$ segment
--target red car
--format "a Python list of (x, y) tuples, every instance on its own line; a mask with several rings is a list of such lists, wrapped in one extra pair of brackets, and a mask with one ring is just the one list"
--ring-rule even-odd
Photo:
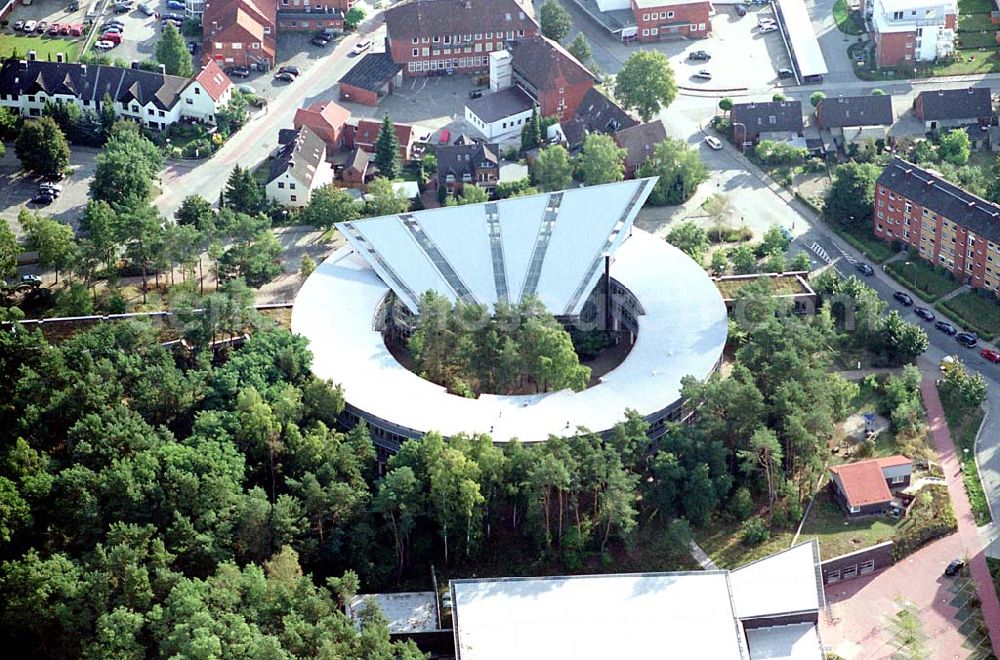
[(69, 24), (65, 24), (60, 27), (60, 34), (65, 36), (69, 36), (70, 32), (72, 26)]
[(50, 35), (57, 35), (60, 33), (61, 25), (58, 23), (54, 23), (49, 26), (48, 33)]
[(990, 349), (983, 349), (981, 352), (981, 356), (985, 359), (991, 362), (996, 363), (1000, 363), (1000, 352)]

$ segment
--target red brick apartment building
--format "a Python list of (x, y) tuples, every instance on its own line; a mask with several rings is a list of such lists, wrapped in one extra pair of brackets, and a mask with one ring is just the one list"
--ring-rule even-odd
[(541, 35), (534, 35), (518, 42), (512, 46), (512, 66), (513, 82), (532, 98), (539, 107), (541, 116), (555, 116), (561, 119), (571, 119), (587, 93), (596, 83), (595, 75), (559, 44)]
[(886, 241), (897, 241), (915, 250), (924, 260), (949, 269), (962, 283), (996, 292), (1000, 283), (1000, 207), (976, 196), (946, 181), (936, 174), (906, 161), (896, 158), (891, 161), (877, 180), (873, 222), (876, 236)]
[(688, 2), (681, 0), (631, 0), (631, 7), (637, 23), (639, 42), (652, 42), (675, 39), (682, 37), (691, 38), (704, 38), (710, 35), (711, 29), (710, 15), (712, 10), (711, 2), (704, 0), (692, 0)]
[(387, 28), (386, 51), (391, 53), (393, 61), (403, 65), (404, 75), (411, 77), (453, 73), (464, 74), (477, 73), (484, 74), (489, 72), (489, 53), (504, 50), (506, 41), (534, 36), (540, 31), (534, 19), (530, 1), (504, 0), (412, 0), (395, 5), (384, 13)]

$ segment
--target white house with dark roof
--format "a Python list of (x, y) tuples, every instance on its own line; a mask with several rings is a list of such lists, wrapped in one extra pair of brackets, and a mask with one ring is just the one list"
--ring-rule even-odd
[(524, 91), (517, 87), (508, 87), (497, 92), (488, 94), (468, 102), (465, 107), (466, 121), (490, 141), (498, 141), (518, 137), (524, 126), (531, 118), (535, 103)]
[(270, 162), (269, 172), (265, 187), (267, 197), (285, 206), (304, 207), (309, 203), (313, 191), (333, 181), (333, 170), (326, 160), (326, 144), (317, 134), (304, 125), (287, 142)]

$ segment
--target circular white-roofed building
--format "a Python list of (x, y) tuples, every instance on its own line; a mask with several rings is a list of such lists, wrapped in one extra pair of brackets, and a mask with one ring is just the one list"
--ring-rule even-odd
[[(292, 310), (292, 330), (309, 338), (315, 375), (343, 385), (349, 422), (364, 418), (377, 445), (394, 452), (402, 442), (435, 430), (448, 437), (463, 433), (487, 433), (496, 441), (544, 442), (551, 435), (569, 435), (579, 426), (602, 434), (624, 419), (626, 409), (636, 409), (650, 424), (652, 437), (660, 433), (666, 420), (680, 416), (682, 377), (707, 378), (720, 363), (729, 325), (723, 298), (704, 270), (683, 252), (632, 224), (654, 183), (654, 179), (639, 179), (506, 200), (367, 219), (337, 225), (349, 243), (321, 264), (302, 286)], [(611, 329), (626, 333), (633, 346), (622, 362), (580, 393), (568, 390), (532, 395), (481, 395), (475, 399), (460, 397), (408, 370), (393, 357), (383, 339), (390, 299), (416, 315), (419, 296), (430, 289), (452, 300), (493, 306), (499, 301), (516, 303), (530, 295), (537, 295), (548, 311), (565, 322), (585, 315), (603, 320), (608, 280), (603, 278), (606, 269), (610, 272)]]

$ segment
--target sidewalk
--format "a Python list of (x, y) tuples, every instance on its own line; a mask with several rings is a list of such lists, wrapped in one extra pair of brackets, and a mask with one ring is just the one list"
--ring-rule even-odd
[(927, 412), (927, 419), (941, 463), (958, 523), (958, 532), (965, 553), (969, 558), (969, 567), (981, 604), (982, 614), (989, 630), (994, 654), (1000, 655), (1000, 603), (993, 585), (983, 549), (983, 541), (977, 528), (965, 490), (953, 441), (945, 421), (942, 405), (933, 378), (925, 377), (920, 385)]

